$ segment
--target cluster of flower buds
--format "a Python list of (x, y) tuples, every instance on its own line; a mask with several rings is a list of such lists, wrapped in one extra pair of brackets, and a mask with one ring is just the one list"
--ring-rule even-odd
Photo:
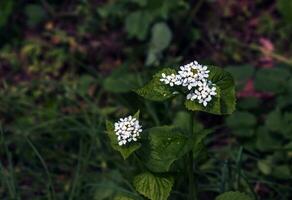
[(165, 73), (162, 73), (160, 81), (172, 87), (175, 86), (182, 86), (186, 88), (191, 92), (185, 97), (189, 100), (193, 101), (197, 100), (198, 103), (202, 104), (206, 107), (209, 101), (210, 102), (211, 101), (213, 96), (216, 96), (216, 85), (211, 82), (208, 78), (209, 76), (209, 72), (208, 67), (200, 64), (196, 61), (190, 63), (180, 67), (180, 68), (177, 74), (166, 75)]
[(137, 119), (131, 116), (129, 116), (127, 117), (118, 119), (120, 120), (114, 124), (114, 129), (116, 136), (117, 134), (118, 144), (121, 146), (125, 145), (130, 142), (133, 141), (137, 141), (138, 137), (139, 139), (140, 134), (142, 131), (142, 127)]

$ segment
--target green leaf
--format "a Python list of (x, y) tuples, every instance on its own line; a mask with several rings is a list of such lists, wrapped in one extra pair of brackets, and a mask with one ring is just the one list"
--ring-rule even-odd
[[(195, 119), (190, 119), (192, 118), (192, 114), (188, 112), (183, 111), (179, 111), (176, 115), (173, 121), (174, 126), (180, 128), (185, 134), (186, 135), (192, 135), (189, 133), (195, 133), (196, 135), (200, 133), (201, 133), (206, 130), (200, 122)], [(191, 120), (193, 120), (193, 130), (191, 130)]]
[(257, 163), (257, 165), (259, 169), (263, 174), (267, 175), (271, 174), (272, 170), (272, 164), (266, 160), (259, 160)]
[(105, 79), (103, 83), (103, 85), (104, 89), (110, 92), (117, 93), (124, 93), (132, 91), (134, 89), (136, 89), (139, 84), (138, 83), (137, 75), (133, 74), (117, 74), (115, 73)]
[(161, 74), (164, 73), (167, 75), (169, 75), (173, 73), (175, 74), (177, 72), (173, 69), (167, 68), (164, 68), (164, 69), (160, 71), (154, 75), (152, 80), (144, 86), (141, 88), (135, 91), (137, 94), (147, 99), (155, 101), (163, 101), (175, 96), (174, 89), (167, 85), (166, 85), (160, 81), (161, 77)]
[(229, 116), (226, 120), (227, 125), (232, 128), (236, 129), (237, 128), (246, 128), (255, 126), (257, 121), (255, 116), (252, 114), (248, 112), (238, 112), (240, 111), (233, 113), (233, 115)]
[(114, 131), (114, 126), (112, 122), (108, 121), (106, 121), (106, 125), (107, 133), (109, 137), (111, 144), (111, 145), (115, 150), (120, 152), (123, 158), (126, 159), (134, 152), (141, 147), (141, 144), (137, 142), (131, 143), (127, 145), (123, 146), (118, 145), (117, 137)]
[(292, 120), (292, 114), (289, 112), (282, 113), (280, 110), (281, 109), (276, 109), (267, 115), (266, 122), (266, 126), (270, 131), (279, 133), (283, 135), (284, 137), (291, 138), (291, 134), (290, 134), (292, 130), (291, 124)]
[(194, 132), (194, 135), (191, 137), (193, 137), (195, 142), (192, 147), (194, 155), (193, 153), (193, 155), (195, 160), (199, 160), (205, 157), (203, 156), (206, 155), (207, 151), (206, 145), (205, 144), (205, 140), (207, 136), (211, 133), (212, 133), (212, 130), (210, 129), (205, 129), (200, 131)]
[(168, 47), (170, 43), (172, 38), (172, 34), (171, 31), (166, 23), (161, 22), (155, 24), (152, 29), (152, 35), (150, 43), (150, 47), (151, 51), (157, 52), (161, 52), (162, 51)]
[(148, 134), (149, 143), (145, 143), (141, 149), (140, 156), (141, 158), (149, 169), (155, 172), (167, 172), (174, 161), (177, 160), (190, 150), (194, 146), (195, 141), (189, 138), (184, 134), (182, 133), (180, 129), (172, 126), (162, 126), (160, 127), (156, 127), (149, 129), (149, 136)]
[(125, 26), (128, 33), (130, 37), (135, 37), (139, 39), (140, 40), (144, 40), (146, 37), (148, 32), (149, 26), (153, 19), (149, 12), (143, 11), (137, 11), (128, 15), (126, 19)]
[(292, 87), (289, 89), (288, 90), (289, 93), (281, 94), (282, 95), (277, 95), (276, 104), (279, 109), (285, 109), (290, 106), (292, 105), (292, 100), (291, 102), (292, 96)]
[(216, 200), (252, 200), (249, 196), (243, 193), (236, 191), (229, 191), (231, 192), (226, 192), (216, 197)]
[(166, 49), (170, 44), (172, 38), (172, 34), (171, 31), (166, 23), (161, 22), (155, 24), (152, 29), (152, 35), (148, 52), (148, 55), (146, 61), (146, 65), (150, 65), (155, 64), (155, 62), (159, 60), (159, 57), (162, 51)]
[(190, 136), (189, 139), (190, 139), (195, 158), (199, 158), (202, 153), (205, 153), (205, 146), (204, 141), (207, 136), (212, 132), (210, 129), (204, 129), (203, 125), (199, 122), (195, 120), (194, 122), (193, 120), (193, 129), (191, 133), (191, 122), (190, 124), (191, 118), (191, 113), (182, 111), (177, 113), (175, 117), (173, 122), (174, 126), (179, 128), (184, 134)]
[(210, 80), (215, 84), (216, 84), (217, 91), (216, 89), (217, 94), (216, 97), (213, 97), (212, 101), (205, 107), (201, 104), (195, 101), (186, 100), (185, 103), (186, 108), (193, 111), (202, 111), (207, 112), (213, 114), (222, 115), (227, 114), (231, 114), (235, 109), (236, 98), (235, 97), (235, 87), (233, 78), (231, 74), (218, 67), (210, 66), (209, 67), (210, 73), (209, 80)]
[(289, 70), (286, 69), (281, 67), (282, 68), (278, 68), (266, 69), (264, 68), (257, 71), (254, 83), (255, 85), (255, 89), (259, 91), (267, 92), (271, 92), (280, 93), (286, 90), (287, 86), (288, 88), (287, 84), (290, 74)]
[(271, 151), (282, 146), (281, 142), (279, 138), (280, 137), (274, 137), (272, 133), (271, 134), (267, 128), (268, 127), (259, 127), (256, 131), (257, 140), (256, 141), (256, 145), (259, 150), (264, 151)]
[(191, 132), (191, 125), (190, 120), (191, 122), (191, 117), (190, 113), (182, 111), (181, 111), (177, 113), (174, 119), (173, 124), (177, 127), (178, 127), (186, 134), (192, 133)]
[(266, 120), (266, 124), (267, 128), (271, 131), (281, 131), (283, 127), (283, 123), (284, 123), (282, 115), (280, 111), (280, 110), (277, 109), (268, 114)]
[(97, 200), (104, 200), (108, 199), (112, 197), (115, 191), (115, 184), (113, 182), (105, 181), (101, 180), (100, 182), (99, 180), (99, 185), (101, 185), (102, 186), (97, 186), (95, 189), (94, 194), (94, 198), (92, 199)]
[(285, 114), (284, 112), (283, 118), (285, 126), (283, 127), (282, 128), (282, 132), (284, 135), (286, 137), (290, 139), (292, 139), (292, 133), (291, 135), (292, 129), (292, 125), (291, 127), (292, 119), (292, 113), (290, 112), (286, 112)]
[(272, 176), (279, 179), (284, 179), (285, 181), (285, 179), (289, 180), (291, 179), (291, 175), (292, 173), (289, 166), (287, 165), (278, 165), (280, 166), (276, 166), (273, 168), (272, 175)]
[(139, 175), (135, 177), (133, 183), (135, 188), (138, 192), (151, 200), (167, 200), (168, 197), (171, 191), (174, 181), (173, 177), (162, 175), (156, 175), (146, 172), (144, 173)]

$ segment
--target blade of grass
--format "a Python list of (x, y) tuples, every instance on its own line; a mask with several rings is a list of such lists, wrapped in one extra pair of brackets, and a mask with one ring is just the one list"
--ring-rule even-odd
[(76, 195), (77, 185), (78, 187), (78, 182), (80, 178), (80, 172), (82, 159), (83, 153), (83, 141), (80, 141), (79, 148), (78, 158), (78, 162), (74, 178), (72, 186), (69, 197), (69, 200), (73, 200)]
[(1, 143), (4, 147), (5, 153), (8, 159), (8, 172), (7, 176), (4, 167), (0, 160), (0, 168), (1, 180), (3, 177), (3, 179), (7, 186), (9, 195), (11, 199), (19, 199), (17, 192), (16, 186), (16, 182), (14, 172), (13, 164), (12, 160), (12, 156), (8, 149), (8, 148), (5, 142), (4, 133), (2, 126), (0, 126), (1, 138)]
[(238, 152), (237, 158), (236, 161), (236, 170), (237, 174), (236, 181), (236, 189), (239, 190), (240, 190), (240, 185), (241, 169), (241, 164), (243, 149), (243, 147), (241, 146)]
[(56, 195), (55, 191), (51, 177), (50, 173), (45, 161), (37, 149), (34, 145), (30, 140), (28, 137), (24, 136), (24, 137), (26, 141), (29, 145), (40, 161), (44, 169), (46, 174), (47, 174), (48, 182), (49, 193), (47, 194), (49, 194), (48, 198), (54, 200), (56, 200)]

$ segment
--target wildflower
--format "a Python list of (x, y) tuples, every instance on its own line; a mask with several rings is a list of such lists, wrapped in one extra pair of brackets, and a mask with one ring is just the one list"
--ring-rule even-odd
[(206, 107), (209, 101), (210, 102), (212, 100), (212, 96), (214, 96), (218, 93), (216, 93), (216, 88), (214, 83), (213, 85), (211, 81), (204, 81), (199, 83), (197, 88), (192, 92), (187, 95), (187, 99), (192, 101), (197, 100), (198, 102), (199, 103)]
[(161, 77), (160, 81), (165, 83), (166, 84), (170, 85), (172, 87), (175, 85), (179, 85), (181, 84), (180, 77), (179, 77), (176, 75), (175, 74), (167, 75), (164, 73), (162, 73), (162, 79)]
[(117, 136), (118, 144), (121, 146), (125, 145), (130, 142), (133, 141), (137, 141), (142, 131), (142, 127), (137, 119), (131, 116), (129, 116), (127, 117), (118, 119), (120, 120), (114, 124), (115, 128), (114, 129), (115, 133)]
[(186, 87), (190, 90), (194, 87), (196, 87), (199, 83), (200, 82), (205, 81), (209, 76), (209, 71), (207, 67), (207, 66), (200, 65), (197, 61), (195, 61), (180, 67), (180, 69), (178, 72), (179, 75), (178, 75), (182, 81), (182, 85)]
[(195, 61), (188, 64), (181, 66), (179, 70), (178, 69), (178, 74), (175, 74), (167, 75), (164, 73), (161, 74), (162, 78), (161, 77), (160, 81), (168, 85), (172, 86), (176, 85), (180, 85), (187, 88), (191, 92), (187, 95), (187, 99), (192, 101), (196, 100), (201, 104), (202, 104), (206, 107), (208, 103), (212, 100), (212, 96), (216, 96), (216, 86), (212, 82), (208, 80), (209, 76), (209, 72), (208, 67), (200, 64), (196, 61)]

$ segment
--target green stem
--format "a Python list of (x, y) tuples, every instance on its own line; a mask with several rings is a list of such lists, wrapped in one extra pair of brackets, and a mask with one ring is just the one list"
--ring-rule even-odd
[[(188, 167), (189, 185), (189, 200), (198, 200), (197, 183), (194, 174), (193, 169), (194, 171), (194, 164), (193, 151), (191, 150), (188, 155)], [(194, 127), (194, 113), (191, 113), (190, 122), (190, 126), (191, 138), (194, 133), (193, 131)]]
[(196, 188), (194, 175), (193, 172), (193, 166), (194, 168), (193, 161), (193, 151), (190, 151), (188, 157), (188, 163), (189, 161), (188, 166), (189, 164), (188, 168), (189, 184), (189, 200), (197, 200), (197, 192)]

